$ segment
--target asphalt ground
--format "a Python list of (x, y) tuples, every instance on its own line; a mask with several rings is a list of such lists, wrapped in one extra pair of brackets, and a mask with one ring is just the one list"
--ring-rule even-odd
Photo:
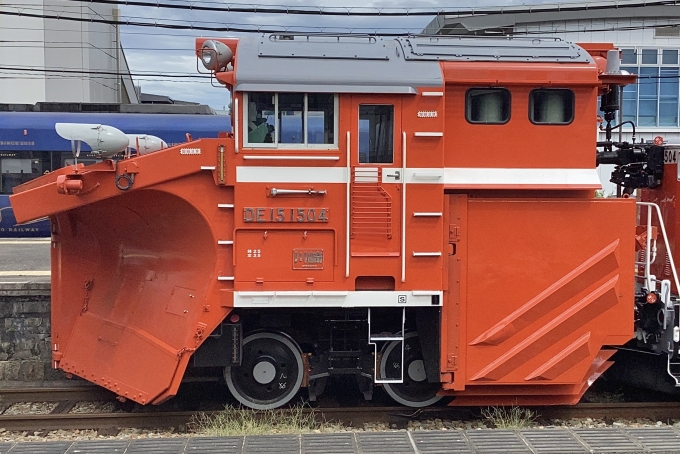
[(36, 239), (28, 238), (21, 238), (17, 239), (0, 239), (0, 283), (13, 282), (49, 282), (50, 274), (50, 238), (44, 238)]

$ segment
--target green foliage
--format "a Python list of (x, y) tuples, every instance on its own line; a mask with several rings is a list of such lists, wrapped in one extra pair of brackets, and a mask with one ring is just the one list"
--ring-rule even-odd
[(319, 422), (315, 411), (302, 405), (298, 405), (289, 409), (276, 409), (259, 411), (231, 406), (226, 406), (224, 410), (214, 414), (200, 413), (193, 418), (190, 424), (192, 430), (203, 435), (216, 436), (230, 436), (302, 433), (338, 431), (342, 428), (338, 425), (323, 422)]
[(528, 409), (515, 406), (510, 407), (489, 407), (485, 409), (482, 409), (482, 415), (486, 421), (492, 424), (497, 428), (508, 429), (520, 429), (533, 426), (539, 415), (535, 412)]

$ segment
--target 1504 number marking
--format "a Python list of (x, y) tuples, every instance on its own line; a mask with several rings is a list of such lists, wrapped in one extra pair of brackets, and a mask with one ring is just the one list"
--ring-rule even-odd
[(287, 223), (323, 223), (328, 222), (328, 218), (329, 208), (310, 208), (288, 207), (269, 208), (265, 207), (244, 207), (243, 220), (247, 223)]

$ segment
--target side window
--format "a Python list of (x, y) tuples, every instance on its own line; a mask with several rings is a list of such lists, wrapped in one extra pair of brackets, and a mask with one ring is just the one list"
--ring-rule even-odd
[(337, 131), (337, 96), (333, 94), (305, 93), (274, 93), (253, 92), (245, 94), (247, 102), (244, 114), (246, 119), (245, 131), (246, 137), (245, 146), (256, 146), (260, 144), (272, 144), (270, 146), (286, 148), (316, 148), (327, 149), (336, 145)]
[(335, 144), (335, 96), (332, 94), (307, 94), (307, 144)]
[(280, 93), (278, 97), (278, 143), (285, 144), (299, 144), (304, 143), (304, 94), (290, 93)]
[(394, 107), (391, 105), (359, 105), (359, 163), (393, 163), (394, 112)]
[(251, 144), (274, 143), (275, 117), (275, 95), (272, 93), (249, 93), (247, 107), (247, 142)]
[(529, 98), (529, 118), (532, 123), (544, 125), (569, 124), (574, 120), (574, 95), (572, 91), (567, 89), (537, 89), (531, 91)]
[(510, 104), (511, 98), (510, 93), (507, 89), (501, 88), (474, 88), (467, 91), (466, 96), (466, 118), (469, 123), (484, 124), (503, 124), (509, 121), (510, 117)]

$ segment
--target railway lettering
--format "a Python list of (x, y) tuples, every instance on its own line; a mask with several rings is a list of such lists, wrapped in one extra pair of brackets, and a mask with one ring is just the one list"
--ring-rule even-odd
[(244, 207), (243, 218), (244, 222), (249, 223), (323, 223), (328, 222), (328, 218), (329, 208), (323, 208), (280, 207), (275, 208), (257, 207)]
[(293, 269), (315, 269), (322, 270), (324, 263), (324, 253), (323, 249), (293, 249)]
[(664, 164), (675, 164), (678, 162), (677, 151), (675, 150), (669, 149), (665, 149), (664, 152)]

